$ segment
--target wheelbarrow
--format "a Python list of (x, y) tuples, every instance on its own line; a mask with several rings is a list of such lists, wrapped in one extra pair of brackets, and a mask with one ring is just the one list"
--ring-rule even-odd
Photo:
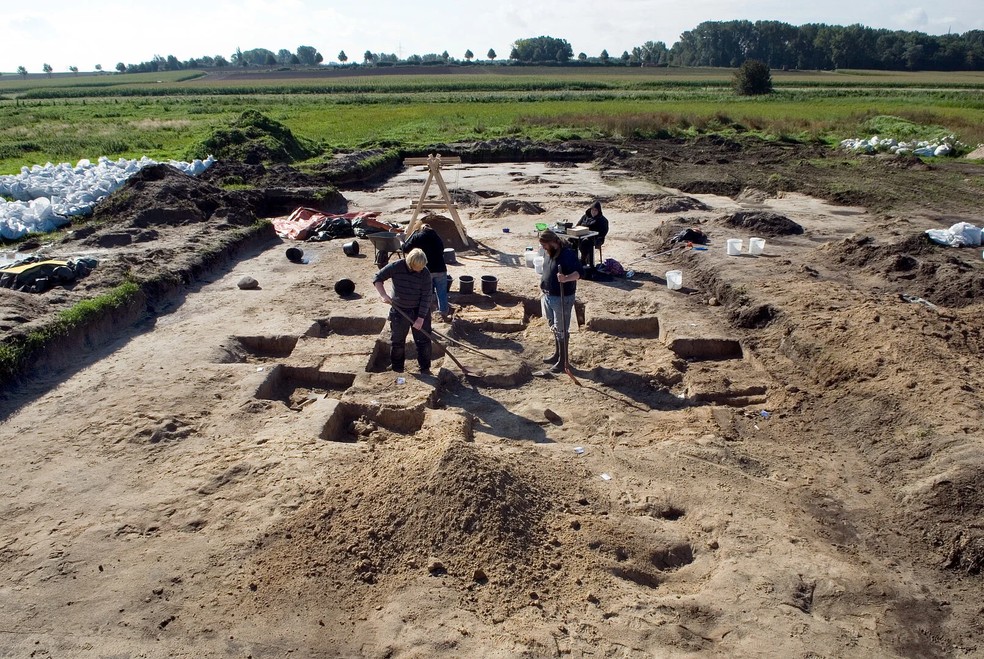
[(401, 234), (393, 232), (384, 231), (366, 234), (366, 238), (372, 242), (375, 251), (374, 262), (379, 269), (387, 264), (393, 254), (401, 252), (403, 246)]

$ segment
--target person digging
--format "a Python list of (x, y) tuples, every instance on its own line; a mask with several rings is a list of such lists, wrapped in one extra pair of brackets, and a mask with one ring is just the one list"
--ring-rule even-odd
[[(405, 364), (406, 337), (411, 330), (417, 353), (417, 359), (421, 374), (426, 375), (430, 374), (432, 354), (431, 323), (432, 277), (426, 267), (427, 257), (423, 250), (418, 248), (410, 250), (405, 258), (387, 265), (376, 273), (373, 283), (382, 301), (392, 306), (389, 314), (390, 330), (390, 352), (392, 371), (403, 372)], [(388, 280), (392, 280), (393, 294), (388, 295), (384, 284)]]
[(545, 252), (540, 287), (542, 294), (541, 299), (542, 315), (554, 333), (555, 345), (554, 354), (544, 359), (544, 363), (550, 364), (549, 373), (560, 373), (568, 370), (568, 343), (570, 322), (574, 306), (577, 282), (581, 278), (582, 267), (576, 252), (553, 231), (548, 230), (541, 232), (539, 241)]

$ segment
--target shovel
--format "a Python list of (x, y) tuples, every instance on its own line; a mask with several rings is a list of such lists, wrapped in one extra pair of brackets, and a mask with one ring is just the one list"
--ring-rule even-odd
[[(449, 348), (438, 340), (434, 333), (420, 329), (424, 334), (434, 342), (438, 343), (444, 347), (445, 353), (459, 368), (465, 376), (482, 377), (485, 372), (469, 369), (462, 364), (451, 352)], [(394, 305), (391, 306), (405, 319), (413, 325), (414, 320), (400, 309)], [(488, 355), (484, 355), (490, 358), (496, 359)]]
[(560, 283), (561, 319), (562, 323), (561, 327), (563, 332), (562, 347), (562, 354), (564, 371), (577, 386), (582, 386), (581, 384), (573, 374), (570, 367), (568, 358), (569, 340), (568, 324), (567, 319), (563, 283)]

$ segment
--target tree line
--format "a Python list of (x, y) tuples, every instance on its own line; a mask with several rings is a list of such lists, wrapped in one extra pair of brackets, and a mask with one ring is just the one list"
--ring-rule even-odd
[[(576, 57), (567, 40), (546, 36), (516, 39), (506, 60), (497, 60), (498, 54), (491, 48), (486, 55), (488, 64), (550, 64), (608, 66), (703, 66), (736, 68), (748, 60), (758, 60), (775, 69), (826, 70), (833, 69), (920, 70), (984, 70), (984, 31), (974, 30), (962, 34), (930, 35), (920, 32), (870, 28), (862, 25), (834, 26), (823, 24), (790, 25), (782, 21), (707, 21), (682, 34), (679, 41), (670, 48), (662, 41), (649, 41), (613, 57), (606, 50), (590, 55), (581, 51)], [(241, 67), (275, 67), (320, 66), (325, 59), (315, 47), (301, 45), (294, 52), (282, 49), (275, 53), (267, 49), (236, 50), (228, 59), (220, 54), (181, 61), (171, 55), (136, 64), (117, 63), (115, 70), (120, 73), (137, 73), (234, 66)], [(374, 66), (419, 65), (462, 63), (447, 52), (411, 55), (403, 60), (396, 55), (366, 50), (362, 57), (362, 64)], [(469, 65), (475, 57), (470, 48), (463, 53), (464, 62)], [(346, 66), (350, 58), (341, 50), (336, 60)], [(49, 77), (54, 69), (46, 63), (42, 69)], [(21, 65), (16, 73), (26, 77), (28, 71)], [(68, 69), (76, 74), (79, 68), (72, 66)]]
[(737, 67), (749, 59), (761, 60), (774, 69), (850, 69), (955, 71), (960, 70), (981, 70), (984, 66), (984, 31), (974, 30), (965, 33), (934, 36), (919, 32), (876, 29), (857, 24), (844, 27), (821, 24), (808, 24), (796, 27), (782, 22), (737, 20), (724, 22), (705, 22), (684, 33), (670, 51), (670, 61), (676, 66), (695, 66)]

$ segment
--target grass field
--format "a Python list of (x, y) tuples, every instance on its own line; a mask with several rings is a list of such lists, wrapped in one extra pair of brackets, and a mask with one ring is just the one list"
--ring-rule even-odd
[(425, 73), (358, 69), (306, 71), (217, 70), (209, 73), (189, 71), (117, 75), (3, 76), (0, 80), (0, 173), (15, 173), (23, 166), (106, 156), (113, 158), (187, 159), (205, 155), (198, 145), (216, 129), (228, 126), (244, 109), (254, 108), (322, 147), (323, 154), (379, 146), (423, 148), (436, 143), (514, 136), (542, 140), (687, 136), (701, 133), (752, 134), (771, 139), (835, 142), (846, 137), (863, 136), (864, 122), (879, 115), (893, 115), (924, 126), (927, 135), (950, 132), (972, 147), (984, 141), (984, 72), (924, 73), (853, 71), (823, 72), (772, 72), (776, 92), (768, 97), (739, 97), (730, 92), (732, 69), (479, 67), (474, 65)]

